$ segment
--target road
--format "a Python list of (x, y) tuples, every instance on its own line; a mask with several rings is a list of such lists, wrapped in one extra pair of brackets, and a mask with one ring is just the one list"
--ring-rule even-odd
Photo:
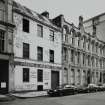
[(105, 92), (99, 92), (101, 93), (96, 93), (84, 94), (80, 94), (68, 96), (58, 97), (41, 97), (33, 98), (21, 99), (17, 99), (13, 101), (5, 102), (0, 102), (0, 105), (105, 105)]

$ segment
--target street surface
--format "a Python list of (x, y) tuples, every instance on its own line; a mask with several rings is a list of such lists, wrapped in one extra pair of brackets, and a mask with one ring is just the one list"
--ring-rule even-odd
[(13, 101), (4, 102), (0, 102), (0, 105), (105, 105), (105, 92), (99, 92), (101, 93), (96, 93), (84, 94), (80, 94), (67, 96), (57, 97), (43, 97), (31, 98), (21, 99), (17, 99)]

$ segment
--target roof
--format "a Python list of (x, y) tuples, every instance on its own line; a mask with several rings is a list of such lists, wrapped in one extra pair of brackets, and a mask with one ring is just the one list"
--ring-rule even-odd
[(27, 7), (20, 4), (14, 1), (13, 2), (13, 11), (17, 12), (18, 13), (26, 16), (33, 20), (34, 20), (48, 26), (57, 30), (60, 31), (60, 28), (59, 28), (55, 25), (52, 23), (52, 20), (34, 11), (28, 8)]
[(84, 23), (85, 23), (92, 20), (92, 19), (97, 18), (101, 16), (105, 15), (105, 11), (104, 13), (102, 13), (93, 17), (90, 18), (84, 21)]

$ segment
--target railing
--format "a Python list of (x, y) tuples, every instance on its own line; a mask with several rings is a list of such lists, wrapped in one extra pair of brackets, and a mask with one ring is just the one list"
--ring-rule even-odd
[(5, 21), (5, 10), (0, 9), (0, 21)]

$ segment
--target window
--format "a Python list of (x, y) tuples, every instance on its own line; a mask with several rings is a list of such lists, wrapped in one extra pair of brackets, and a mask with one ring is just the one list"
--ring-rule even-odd
[(54, 41), (54, 31), (50, 30), (50, 40), (53, 41)]
[(90, 66), (90, 56), (88, 56), (88, 66)]
[(43, 70), (38, 69), (37, 76), (37, 81), (39, 82), (43, 82)]
[(43, 48), (41, 47), (37, 47), (37, 57), (38, 61), (43, 61)]
[(72, 45), (74, 45), (74, 37), (72, 37), (71, 42), (72, 40)]
[(85, 65), (85, 54), (83, 54), (83, 65)]
[(5, 4), (4, 0), (0, 0), (0, 20), (4, 21), (5, 19)]
[(54, 62), (54, 51), (52, 50), (49, 51), (50, 55), (50, 62)]
[(29, 68), (23, 68), (23, 82), (29, 82)]
[(75, 51), (71, 50), (71, 62), (74, 62), (74, 52)]
[(23, 31), (29, 33), (29, 20), (23, 18)]
[(29, 44), (25, 43), (23, 43), (23, 58), (29, 58)]
[(67, 61), (67, 48), (64, 48), (63, 51), (64, 52), (63, 55), (64, 61)]
[(80, 47), (80, 39), (78, 37), (78, 47)]
[(77, 55), (77, 62), (79, 65), (80, 61), (80, 52), (78, 52)]
[(43, 27), (41, 25), (37, 25), (37, 34), (39, 37), (43, 37)]
[(2, 31), (0, 31), (0, 52), (4, 52), (5, 40), (4, 32)]

